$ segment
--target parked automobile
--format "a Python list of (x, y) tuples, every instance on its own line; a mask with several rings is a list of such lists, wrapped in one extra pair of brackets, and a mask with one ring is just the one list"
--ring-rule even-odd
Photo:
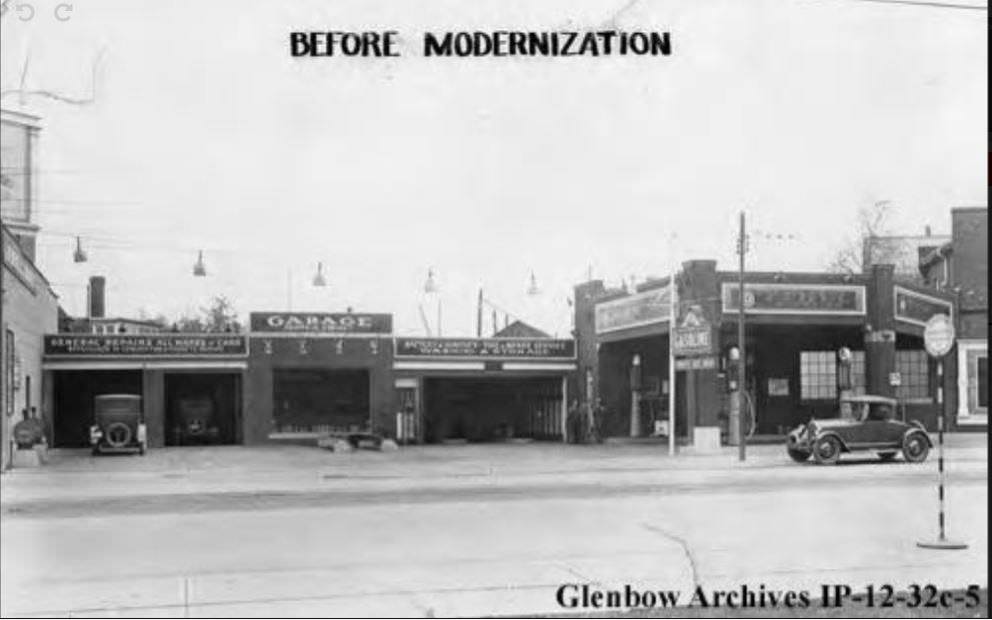
[(893, 460), (900, 451), (907, 462), (924, 462), (933, 444), (923, 425), (917, 421), (906, 422), (904, 410), (895, 399), (881, 396), (866, 395), (841, 398), (841, 417), (832, 419), (814, 419), (789, 433), (787, 441), (787, 452), (792, 459), (798, 462), (805, 462), (812, 455), (818, 464), (835, 464), (842, 454), (857, 451), (875, 451), (882, 461)]
[(210, 397), (204, 396), (192, 396), (179, 399), (177, 406), (177, 424), (173, 431), (178, 445), (199, 445), (216, 443), (221, 435), (216, 419), (214, 403)]
[(141, 396), (129, 394), (105, 394), (94, 396), (94, 421), (90, 429), (90, 441), (94, 455), (105, 453), (135, 452), (144, 455), (147, 445), (147, 435), (141, 403)]

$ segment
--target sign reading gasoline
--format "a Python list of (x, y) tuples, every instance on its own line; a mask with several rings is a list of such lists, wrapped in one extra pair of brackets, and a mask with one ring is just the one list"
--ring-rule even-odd
[(318, 333), (392, 333), (392, 314), (340, 313), (282, 313), (256, 312), (250, 314), (250, 327), (252, 332)]
[(712, 327), (699, 305), (692, 305), (687, 312), (680, 323), (675, 328), (672, 333), (672, 344), (674, 356), (681, 357), (708, 355), (713, 355)]
[(955, 331), (950, 319), (946, 314), (934, 314), (927, 322), (924, 331), (924, 344), (927, 351), (931, 356), (939, 358), (947, 354), (953, 346), (955, 337)]
[(542, 338), (512, 339), (454, 339), (432, 338), (397, 338), (396, 343), (396, 357), (438, 357), (526, 359), (574, 359), (576, 351), (574, 341)]
[(247, 354), (247, 342), (245, 336), (227, 334), (223, 335), (201, 334), (190, 335), (169, 333), (142, 335), (133, 334), (117, 335), (62, 334), (44, 336), (45, 355), (66, 356), (199, 356), (204, 355), (239, 356)]

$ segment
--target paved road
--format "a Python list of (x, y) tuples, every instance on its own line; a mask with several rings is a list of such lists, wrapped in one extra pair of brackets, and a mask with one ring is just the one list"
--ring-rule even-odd
[(4, 476), (1, 528), (2, 615), (253, 616), (272, 615), (361, 616), (506, 614), (562, 611), (554, 596), (561, 583), (683, 591), (686, 601), (695, 583), (707, 588), (818, 588), (820, 583), (883, 584), (934, 583), (942, 587), (987, 586), (987, 456), (983, 444), (968, 439), (949, 450), (951, 534), (969, 541), (968, 551), (922, 552), (914, 544), (937, 533), (933, 465), (859, 463), (836, 467), (795, 466), (782, 459), (780, 451), (755, 449), (743, 468), (727, 455), (666, 459), (640, 447), (569, 448), (548, 446), (414, 450), (391, 455), (369, 454), (330, 457), (312, 450), (166, 451), (148, 460), (63, 458), (47, 469)]

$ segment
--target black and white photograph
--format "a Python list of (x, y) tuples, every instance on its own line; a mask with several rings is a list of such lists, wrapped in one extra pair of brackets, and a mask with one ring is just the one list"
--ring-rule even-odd
[(982, 0), (0, 0), (0, 289), (0, 617), (12, 618), (987, 618), (988, 599), (988, 183), (992, 162), (988, 116), (988, 2)]

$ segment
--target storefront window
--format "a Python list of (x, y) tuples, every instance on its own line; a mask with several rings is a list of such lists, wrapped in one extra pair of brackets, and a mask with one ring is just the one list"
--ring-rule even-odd
[(978, 407), (988, 409), (988, 358), (987, 357), (979, 357), (977, 360), (977, 397)]
[(864, 351), (852, 351), (851, 370), (851, 393), (855, 395), (862, 395), (866, 394), (866, 359)]
[(896, 370), (900, 376), (900, 384), (896, 388), (896, 397), (900, 399), (931, 399), (931, 392), (928, 357), (926, 351), (916, 350), (898, 350), (896, 354)]
[(338, 431), (353, 431), (367, 429), (370, 413), (369, 374), (368, 370), (334, 369), (276, 369), (274, 373), (274, 433), (316, 433)]
[(837, 398), (837, 364), (835, 351), (801, 351), (800, 356), (801, 384), (801, 400), (820, 400)]

